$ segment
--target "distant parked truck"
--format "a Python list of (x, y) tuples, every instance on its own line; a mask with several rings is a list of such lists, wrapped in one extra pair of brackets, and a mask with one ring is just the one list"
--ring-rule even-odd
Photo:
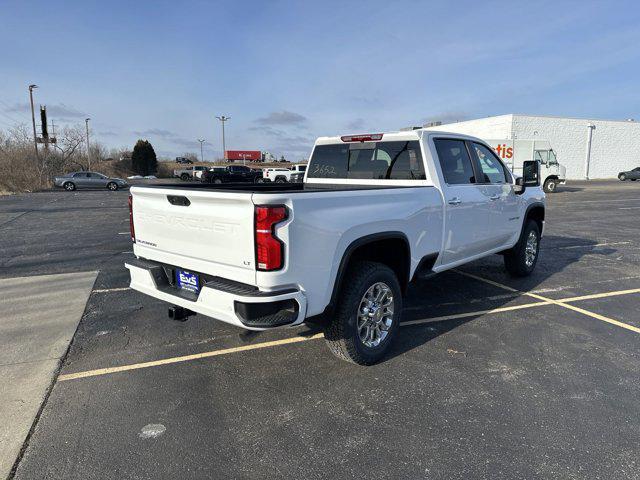
[(498, 155), (507, 165), (512, 172), (517, 176), (522, 176), (523, 162), (529, 160), (535, 160), (539, 161), (541, 165), (540, 171), (542, 187), (546, 193), (551, 193), (555, 191), (557, 184), (566, 184), (566, 168), (558, 163), (555, 152), (551, 147), (550, 142), (546, 140), (533, 140), (519, 139), (515, 140), (501, 139), (487, 139), (486, 142), (495, 150)]
[(182, 179), (183, 181), (187, 181), (196, 178), (196, 172), (202, 171), (206, 171), (208, 167), (202, 166), (192, 166), (180, 169), (176, 169), (172, 172), (174, 177)]
[(175, 162), (179, 164), (193, 164), (193, 161), (185, 157), (176, 157)]
[(223, 169), (216, 168), (208, 170), (202, 173), (201, 181), (204, 183), (213, 183), (217, 184), (228, 183), (261, 183), (263, 179), (263, 175), (261, 170), (255, 169), (241, 165), (232, 165), (221, 168)]
[(270, 181), (278, 183), (291, 182), (291, 178), (293, 174), (302, 173), (303, 177), (306, 170), (306, 165), (295, 165), (290, 168), (269, 168), (262, 170), (264, 171), (263, 176), (265, 181)]

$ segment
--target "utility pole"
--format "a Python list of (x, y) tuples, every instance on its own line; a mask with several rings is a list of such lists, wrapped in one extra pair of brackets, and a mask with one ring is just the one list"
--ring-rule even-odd
[(223, 151), (223, 157), (225, 161), (226, 159), (226, 153), (225, 132), (225, 122), (229, 120), (230, 120), (231, 117), (227, 117), (223, 115), (215, 117), (222, 122), (222, 131)]
[(88, 163), (88, 170), (91, 170), (91, 156), (90, 152), (89, 135), (89, 129), (88, 125), (90, 118), (86, 118), (85, 120), (86, 130), (87, 153)]
[(199, 143), (200, 141), (201, 157), (201, 161), (204, 162), (203, 155), (203, 144), (205, 141), (205, 139), (197, 139)]
[(28, 88), (29, 88), (30, 101), (31, 107), (32, 120), (34, 140), (34, 144), (36, 159), (38, 159), (37, 135), (36, 131), (35, 118), (34, 110), (33, 95), (33, 89), (38, 88), (38, 86), (34, 84), (30, 84)]

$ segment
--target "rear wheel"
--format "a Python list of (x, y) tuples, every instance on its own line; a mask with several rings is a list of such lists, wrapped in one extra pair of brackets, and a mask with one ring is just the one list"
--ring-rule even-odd
[(217, 178), (213, 180), (213, 183), (216, 184), (221, 184), (222, 182), (223, 181), (219, 178)]
[(255, 183), (264, 183), (264, 179), (261, 177), (256, 177), (255, 179)]
[(553, 193), (556, 189), (557, 183), (556, 179), (550, 178), (544, 182), (543, 188), (544, 192), (549, 193)]
[(394, 272), (386, 265), (369, 261), (356, 263), (349, 271), (343, 283), (335, 313), (324, 331), (325, 340), (330, 350), (339, 358), (359, 365), (370, 365), (380, 360), (388, 350), (396, 334), (399, 324), (402, 307), (402, 298), (399, 282)]
[(283, 177), (278, 177), (275, 179), (275, 183), (286, 183), (286, 179)]
[(72, 191), (76, 190), (76, 187), (74, 183), (72, 182), (66, 182), (65, 184), (64, 182), (63, 188), (68, 191)]
[(107, 189), (114, 191), (118, 190), (118, 185), (114, 182), (109, 182), (107, 185)]
[(504, 261), (506, 270), (511, 276), (522, 277), (530, 275), (534, 269), (537, 263), (539, 254), (540, 234), (540, 230), (537, 223), (533, 220), (529, 220), (525, 227), (517, 244), (511, 249), (504, 254)]
[(182, 175), (181, 173), (180, 179), (184, 181), (188, 181), (190, 177), (188, 174), (184, 173)]
[(620, 174), (618, 177), (620, 181), (625, 181), (626, 179), (626, 175), (624, 174)]

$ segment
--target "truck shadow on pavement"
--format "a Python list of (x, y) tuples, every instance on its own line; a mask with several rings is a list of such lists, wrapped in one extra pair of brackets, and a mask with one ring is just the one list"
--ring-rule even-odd
[[(382, 362), (403, 354), (457, 328), (484, 316), (484, 311), (511, 305), (536, 302), (534, 298), (528, 298), (517, 292), (512, 292), (460, 274), (455, 271), (448, 271), (429, 279), (418, 281), (411, 284), (405, 297), (401, 323), (419, 320), (427, 320), (423, 323), (402, 326), (390, 351)], [(597, 241), (591, 239), (549, 235), (542, 239), (539, 261), (531, 277), (515, 278), (509, 276), (504, 269), (502, 256), (496, 255), (465, 265), (460, 270), (497, 282), (523, 292), (535, 290), (551, 277), (558, 274), (588, 255), (599, 255), (606, 256), (616, 253), (617, 249), (609, 247), (597, 247)], [(528, 309), (501, 313), (516, 318), (524, 318), (531, 313)], [(447, 318), (439, 320), (438, 317), (448, 317), (475, 312), (479, 314), (456, 318)], [(463, 353), (452, 350), (453, 354)]]

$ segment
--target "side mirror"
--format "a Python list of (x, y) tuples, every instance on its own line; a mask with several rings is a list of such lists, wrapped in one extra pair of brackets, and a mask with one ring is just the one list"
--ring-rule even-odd
[(518, 177), (515, 179), (514, 194), (519, 195), (525, 192), (526, 188), (523, 177)]

